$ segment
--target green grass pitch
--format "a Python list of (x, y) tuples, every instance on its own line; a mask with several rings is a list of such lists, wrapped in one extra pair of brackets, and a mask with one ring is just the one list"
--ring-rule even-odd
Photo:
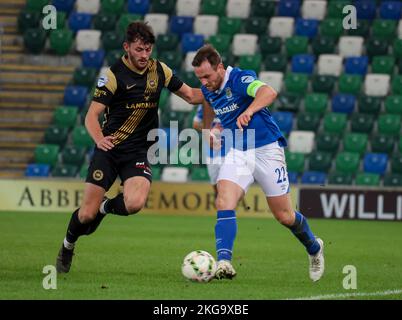
[[(185, 280), (181, 273), (182, 258), (192, 250), (201, 249), (214, 254), (214, 217), (188, 216), (169, 216), (140, 214), (129, 217), (107, 216), (94, 234), (79, 239), (70, 274), (57, 276), (57, 290), (45, 290), (42, 286), (44, 265), (53, 265), (64, 235), (70, 214), (30, 213), (0, 213), (0, 299), (181, 299), (214, 299), (221, 300), (234, 299), (257, 300), (317, 297), (340, 294), (342, 299), (402, 299), (402, 223), (396, 222), (309, 220), (312, 230), (325, 240), (326, 273), (318, 283), (312, 283), (308, 277), (308, 260), (304, 249), (289, 231), (273, 219), (238, 218), (238, 232), (234, 252), (234, 264), (239, 275), (233, 280), (215, 280), (209, 283), (193, 283)], [(347, 275), (342, 272), (345, 265), (354, 265), (357, 270), (357, 290), (347, 290), (342, 287), (343, 280)], [(391, 295), (366, 295), (375, 292), (385, 292), (390, 290), (401, 290)], [(346, 296), (355, 293), (362, 295)]]

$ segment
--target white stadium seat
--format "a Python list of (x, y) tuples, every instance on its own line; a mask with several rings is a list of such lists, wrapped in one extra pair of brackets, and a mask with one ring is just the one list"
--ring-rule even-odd
[(226, 6), (226, 16), (232, 18), (248, 18), (250, 14), (251, 4), (251, 0), (228, 0)]
[(99, 12), (100, 6), (100, 0), (77, 0), (76, 3), (76, 11), (80, 13), (96, 14)]
[(339, 42), (338, 46), (339, 48), (339, 53), (341, 56), (346, 57), (361, 56), (363, 52), (363, 48), (364, 38), (360, 36), (341, 36)]
[(257, 49), (258, 36), (254, 34), (235, 34), (233, 40), (233, 53), (235, 56), (248, 55), (253, 55), (256, 53)]
[(272, 17), (269, 22), (269, 35), (272, 37), (279, 37), (283, 39), (290, 37), (293, 35), (294, 27), (294, 18), (292, 17)]
[(98, 50), (100, 47), (101, 30), (80, 30), (77, 32), (76, 41), (76, 50), (80, 52), (90, 50)]
[(106, 75), (107, 72), (110, 67), (109, 66), (105, 66), (101, 68), (98, 74), (98, 78), (99, 78), (104, 75)]
[(342, 64), (343, 60), (341, 56), (340, 55), (330, 54), (323, 54), (319, 56), (318, 63), (318, 74), (323, 75), (327, 75), (340, 76), (342, 69), (343, 65)]
[(279, 93), (281, 90), (284, 76), (282, 72), (266, 71), (261, 71), (259, 74), (259, 80), (265, 83), (273, 88)]
[(327, 6), (327, 2), (326, 1), (318, 0), (305, 0), (302, 5), (302, 10), (301, 8), (302, 16), (305, 19), (312, 19), (323, 20), (326, 15)]
[(184, 63), (184, 67), (185, 71), (189, 72), (194, 70), (194, 67), (192, 66), (192, 62), (196, 54), (196, 52), (188, 52), (186, 55)]
[(302, 131), (294, 130), (290, 132), (289, 139), (289, 151), (291, 152), (295, 152), (307, 154), (312, 152), (314, 145), (315, 137), (315, 133), (312, 131)]
[(170, 98), (170, 107), (172, 111), (176, 111), (189, 112), (193, 111), (194, 107), (194, 105), (187, 103), (185, 100), (174, 94), (171, 94), (169, 100)]
[(384, 74), (367, 74), (364, 83), (364, 91), (366, 95), (373, 96), (381, 97), (385, 96), (389, 93), (390, 87), (390, 75)]
[(161, 180), (164, 182), (177, 183), (183, 183), (187, 182), (187, 180), (189, 172), (188, 168), (180, 167), (165, 167), (162, 172)]
[(401, 39), (402, 39), (402, 18), (400, 21), (399, 19), (398, 30), (398, 38)]
[(198, 15), (200, 7), (200, 4), (201, 0), (177, 0), (176, 7), (176, 12), (177, 16), (190, 16), (194, 17)]
[(146, 22), (151, 26), (156, 36), (160, 34), (166, 34), (168, 29), (168, 23), (169, 17), (167, 14), (157, 13), (150, 13), (145, 15), (144, 20)]
[(210, 37), (209, 36), (217, 34), (219, 17), (218, 16), (210, 15), (197, 15), (199, 16), (195, 17), (194, 24), (194, 33), (197, 34), (201, 34), (206, 38)]

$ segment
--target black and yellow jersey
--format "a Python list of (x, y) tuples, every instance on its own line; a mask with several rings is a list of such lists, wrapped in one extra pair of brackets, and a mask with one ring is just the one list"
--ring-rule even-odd
[(146, 68), (141, 71), (134, 68), (128, 61), (128, 57), (124, 56), (110, 68), (106, 73), (99, 78), (97, 86), (94, 93), (93, 101), (104, 104), (106, 107), (102, 129), (104, 136), (112, 135), (117, 138), (112, 142), (115, 144), (114, 150), (127, 152), (138, 151), (146, 151), (153, 142), (146, 139), (149, 131), (158, 127), (159, 123), (158, 118), (158, 107), (160, 95), (163, 88), (166, 87), (173, 92), (179, 90), (184, 83), (173, 74), (171, 69), (163, 63), (154, 59), (150, 59)]

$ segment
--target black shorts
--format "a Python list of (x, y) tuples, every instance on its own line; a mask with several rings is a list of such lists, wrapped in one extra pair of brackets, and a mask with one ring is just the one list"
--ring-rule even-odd
[(150, 166), (147, 159), (147, 152), (131, 153), (127, 153), (117, 152), (113, 150), (110, 150), (106, 152), (96, 148), (91, 159), (86, 180), (86, 182), (98, 185), (108, 191), (115, 181), (118, 175), (122, 182), (132, 177), (141, 176), (152, 182), (152, 174)]

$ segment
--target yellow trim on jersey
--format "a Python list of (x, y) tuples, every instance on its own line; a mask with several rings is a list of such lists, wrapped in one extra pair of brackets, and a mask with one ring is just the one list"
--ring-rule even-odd
[(106, 73), (107, 81), (105, 85), (106, 88), (113, 94), (116, 92), (117, 88), (117, 81), (115, 76), (113, 72), (109, 69), (108, 69)]
[(170, 68), (164, 63), (160, 61), (159, 61), (163, 69), (165, 77), (165, 87), (167, 87), (168, 86), (173, 75), (171, 68)]

